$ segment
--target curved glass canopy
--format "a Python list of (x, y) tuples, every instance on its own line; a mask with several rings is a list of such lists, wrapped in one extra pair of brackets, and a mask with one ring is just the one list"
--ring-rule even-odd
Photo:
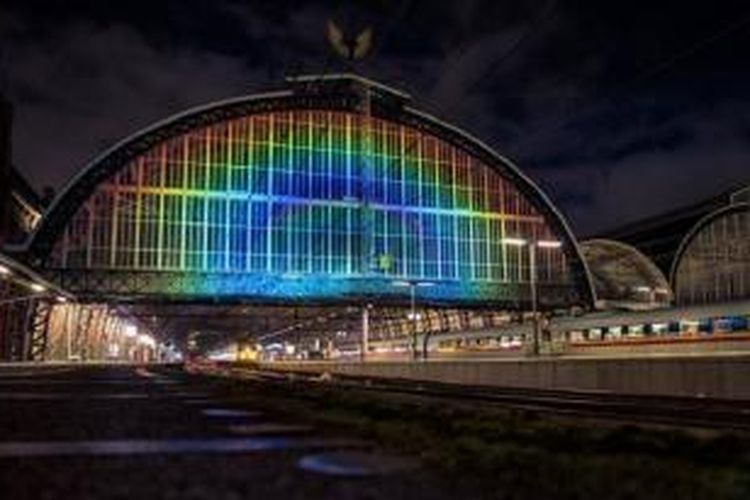
[(132, 296), (161, 296), (175, 298), (235, 298), (259, 301), (406, 300), (412, 293), (432, 303), (520, 304), (529, 298), (531, 274), (529, 249), (509, 242), (560, 241), (562, 245), (534, 246), (540, 303), (553, 306), (587, 302), (588, 287), (575, 243), (544, 200), (534, 198), (525, 178), (508, 176), (509, 164), (501, 168), (467, 150), (462, 144), (419, 123), (344, 108), (289, 107), (285, 109), (257, 110), (188, 127), (152, 142), (100, 177), (85, 195), (76, 194), (75, 184), (64, 197), (76, 207), (60, 226), (43, 228), (53, 240), (43, 266), (74, 289), (100, 285), (106, 292)]

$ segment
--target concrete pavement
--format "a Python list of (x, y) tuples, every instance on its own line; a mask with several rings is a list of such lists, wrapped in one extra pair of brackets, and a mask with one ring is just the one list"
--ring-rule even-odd
[(371, 443), (269, 413), (260, 400), (228, 398), (222, 387), (229, 382), (188, 375), (176, 370), (122, 366), (64, 367), (9, 367), (0, 373), (0, 490), (7, 499), (44, 498), (88, 499), (93, 498), (222, 498), (347, 499), (451, 498), (438, 479), (411, 463), (411, 467), (391, 467), (377, 458), (382, 452)]

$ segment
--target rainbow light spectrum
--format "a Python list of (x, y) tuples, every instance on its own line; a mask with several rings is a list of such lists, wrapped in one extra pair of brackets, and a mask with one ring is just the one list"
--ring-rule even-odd
[[(527, 250), (504, 244), (503, 238), (557, 239), (546, 222), (515, 186), (496, 171), (447, 141), (405, 125), (346, 111), (293, 110), (261, 113), (220, 122), (162, 142), (130, 163), (98, 187), (65, 228), (52, 253), (51, 267), (71, 269), (103, 269), (183, 273), (183, 279), (167, 285), (169, 294), (214, 294), (277, 298), (330, 298), (377, 294), (408, 295), (409, 291), (391, 284), (401, 281), (430, 283), (418, 292), (426, 298), (453, 300), (489, 299), (498, 294), (515, 293), (530, 281)], [(540, 285), (572, 286), (571, 271), (564, 252), (557, 248), (537, 248), (537, 279)]]

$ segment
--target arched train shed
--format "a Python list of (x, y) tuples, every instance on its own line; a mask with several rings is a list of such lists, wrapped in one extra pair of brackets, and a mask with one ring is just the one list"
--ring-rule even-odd
[(750, 205), (743, 200), (710, 213), (697, 223), (693, 229), (686, 235), (678, 249), (673, 264), (670, 278), (675, 294), (676, 302), (680, 305), (690, 305), (727, 302), (750, 299)]
[(606, 239), (592, 239), (581, 242), (581, 248), (590, 270), (596, 294), (598, 308), (613, 308), (644, 309), (668, 306), (674, 298), (667, 279), (652, 261), (633, 246), (618, 241)]
[[(301, 77), (280, 91), (217, 102), (168, 118), (120, 142), (87, 165), (52, 204), (30, 243), (29, 258), (53, 280), (80, 296), (129, 301), (231, 301), (294, 304), (382, 302), (406, 303), (414, 293), (424, 305), (528, 308), (531, 290), (529, 248), (534, 247), (540, 307), (590, 306), (593, 296), (586, 265), (570, 229), (545, 195), (515, 165), (466, 133), (412, 107), (407, 95), (359, 77), (345, 75), (332, 77)], [(544, 239), (561, 243), (557, 248), (530, 245)]]

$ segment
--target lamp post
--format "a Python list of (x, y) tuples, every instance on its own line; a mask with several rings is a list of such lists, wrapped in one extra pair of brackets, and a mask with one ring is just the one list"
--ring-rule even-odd
[(538, 356), (540, 352), (539, 325), (538, 310), (538, 288), (537, 281), (536, 252), (537, 248), (559, 248), (563, 245), (560, 241), (552, 240), (529, 240), (522, 238), (505, 238), (501, 241), (507, 245), (519, 247), (527, 246), (529, 254), (529, 273), (530, 295), (532, 314), (532, 339), (533, 341), (532, 352), (534, 356)]
[[(413, 358), (415, 361), (418, 357), (417, 328), (417, 324), (421, 316), (416, 311), (416, 291), (417, 287), (428, 287), (436, 285), (432, 282), (413, 280), (405, 280), (403, 281), (397, 281), (393, 282), (393, 286), (400, 287), (409, 287), (410, 291), (410, 311), (407, 317), (411, 322), (412, 348)], [(425, 345), (424, 349), (426, 350), (427, 346)]]
[(361, 313), (362, 313), (361, 319), (362, 323), (361, 328), (361, 347), (360, 358), (362, 362), (366, 361), (367, 356), (369, 349), (369, 318), (370, 308), (373, 306), (370, 304), (365, 304), (362, 309)]

